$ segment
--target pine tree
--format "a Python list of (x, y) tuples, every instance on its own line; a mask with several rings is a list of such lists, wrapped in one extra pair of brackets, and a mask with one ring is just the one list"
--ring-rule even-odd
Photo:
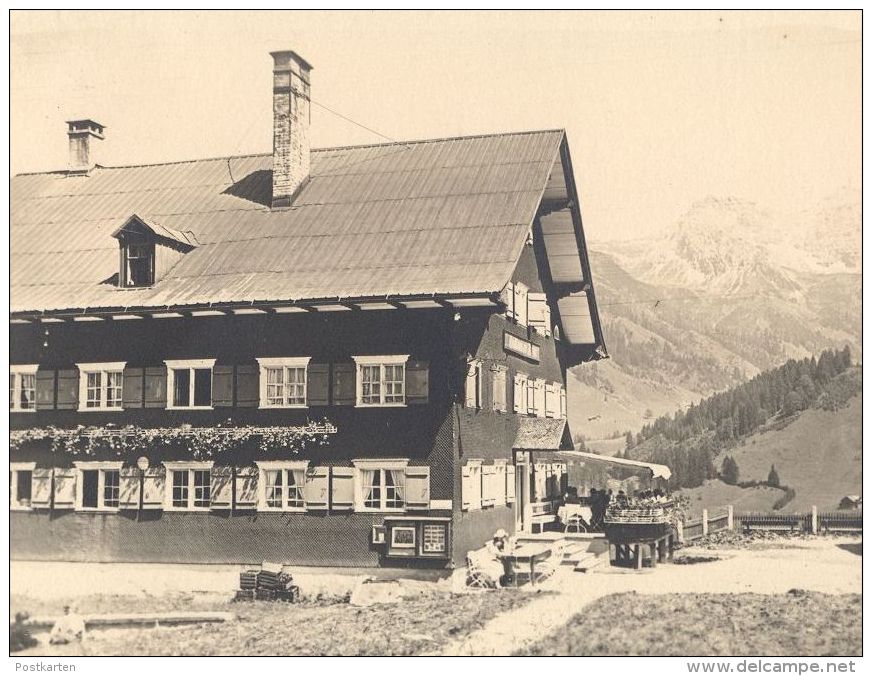
[(739, 470), (738, 465), (732, 457), (733, 456), (726, 456), (723, 461), (721, 472), (721, 478), (723, 482), (732, 485), (736, 485), (739, 480)]
[(635, 445), (634, 437), (632, 431), (627, 431), (625, 438), (625, 450), (629, 450), (631, 448)]
[(773, 463), (767, 478), (767, 485), (774, 487), (780, 487), (780, 479), (778, 474)]

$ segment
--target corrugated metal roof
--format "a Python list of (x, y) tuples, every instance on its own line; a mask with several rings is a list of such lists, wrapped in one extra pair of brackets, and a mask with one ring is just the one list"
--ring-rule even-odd
[[(96, 308), (159, 307), (194, 304), (431, 294), (499, 292), (511, 275), (564, 135), (560, 130), (313, 150), (310, 180), (289, 209), (270, 210), (272, 155), (221, 158), (157, 165), (94, 169), (89, 176), (67, 176), (64, 172), (16, 176), (11, 183), (11, 311), (20, 312)], [(119, 289), (108, 282), (118, 267), (117, 242), (110, 236), (134, 214), (176, 233), (192, 233), (198, 244), (150, 289)]]
[(563, 437), (568, 422), (564, 419), (540, 418), (521, 417), (519, 421), (519, 428), (512, 448), (520, 450), (548, 450), (555, 451), (562, 448)]

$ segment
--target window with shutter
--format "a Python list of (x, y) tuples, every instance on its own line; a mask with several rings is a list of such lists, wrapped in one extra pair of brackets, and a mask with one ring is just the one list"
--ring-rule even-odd
[(430, 501), (430, 468), (427, 466), (414, 466), (405, 468), (406, 508), (410, 510), (424, 510), (429, 509)]
[(55, 470), (55, 502), (57, 507), (59, 496), (59, 491), (63, 491), (58, 480), (59, 472), (62, 477), (63, 483), (67, 483), (71, 487), (68, 507), (75, 506), (76, 510), (115, 511), (120, 507), (120, 494), (122, 461), (83, 461), (74, 463), (76, 469), (70, 470), (68, 475), (65, 470)]
[(53, 505), (55, 509), (73, 509), (76, 505), (76, 475), (77, 473), (75, 469), (55, 469), (54, 474), (54, 501)]
[(505, 478), (506, 482), (505, 484), (506, 504), (512, 504), (515, 502), (515, 483), (516, 479), (515, 474), (515, 466), (510, 464), (505, 467)]
[(467, 361), (467, 366), (465, 386), (465, 393), (466, 407), (477, 409), (481, 407), (481, 377), (482, 365), (479, 360), (474, 359)]
[(272, 358), (258, 358), (259, 370), (259, 408), (305, 408), (307, 404), (307, 373), (310, 357), (302, 357)]
[(406, 369), (409, 355), (383, 355), (377, 356), (367, 355), (365, 356), (353, 356), (357, 369), (357, 387), (356, 406), (361, 407), (390, 406), (406, 406)]
[(327, 510), (329, 506), (329, 467), (313, 467), (306, 470), (304, 490), (305, 506), (307, 510)]
[(195, 360), (164, 360), (167, 368), (167, 409), (211, 409), (213, 405), (212, 393), (213, 377), (213, 370), (217, 359), (199, 359)]
[(164, 465), (167, 471), (167, 476), (165, 484), (166, 490), (165, 509), (180, 511), (205, 511), (210, 508), (212, 483), (211, 478), (212, 461), (192, 461), (174, 462), (164, 461)]
[(355, 477), (355, 471), (353, 467), (333, 467), (331, 470), (332, 479), (331, 494), (331, 509), (339, 511), (353, 510), (355, 501), (355, 489), (354, 485)]
[(492, 372), (492, 394), (493, 410), (500, 412), (507, 412), (506, 400), (507, 378), (507, 369), (502, 366), (497, 366)]
[(355, 469), (355, 510), (360, 511), (374, 511), (397, 512), (403, 511), (407, 507), (408, 495), (408, 488), (406, 480), (407, 459), (386, 459), (380, 460), (361, 459), (352, 461)]

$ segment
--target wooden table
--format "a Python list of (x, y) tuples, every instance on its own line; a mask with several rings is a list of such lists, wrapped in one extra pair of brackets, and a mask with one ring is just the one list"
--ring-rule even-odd
[[(552, 544), (543, 542), (525, 544), (515, 548), (509, 552), (499, 555), (507, 570), (507, 574), (511, 575), (515, 586), (518, 586), (518, 580), (519, 574), (529, 575), (531, 585), (535, 587), (535, 577), (534, 572), (535, 564), (549, 558), (552, 552)], [(520, 570), (521, 566), (528, 567), (529, 572)]]

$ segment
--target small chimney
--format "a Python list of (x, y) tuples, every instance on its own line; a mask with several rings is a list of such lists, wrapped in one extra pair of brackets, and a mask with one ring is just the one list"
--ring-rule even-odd
[(89, 119), (67, 121), (69, 142), (69, 174), (87, 174), (96, 164), (95, 158), (97, 142), (104, 138), (104, 125)]
[(294, 198), (309, 178), (310, 164), (310, 145), (309, 132), (310, 110), (310, 64), (293, 51), (271, 52), (274, 61), (273, 74), (273, 155), (272, 208), (290, 206)]

